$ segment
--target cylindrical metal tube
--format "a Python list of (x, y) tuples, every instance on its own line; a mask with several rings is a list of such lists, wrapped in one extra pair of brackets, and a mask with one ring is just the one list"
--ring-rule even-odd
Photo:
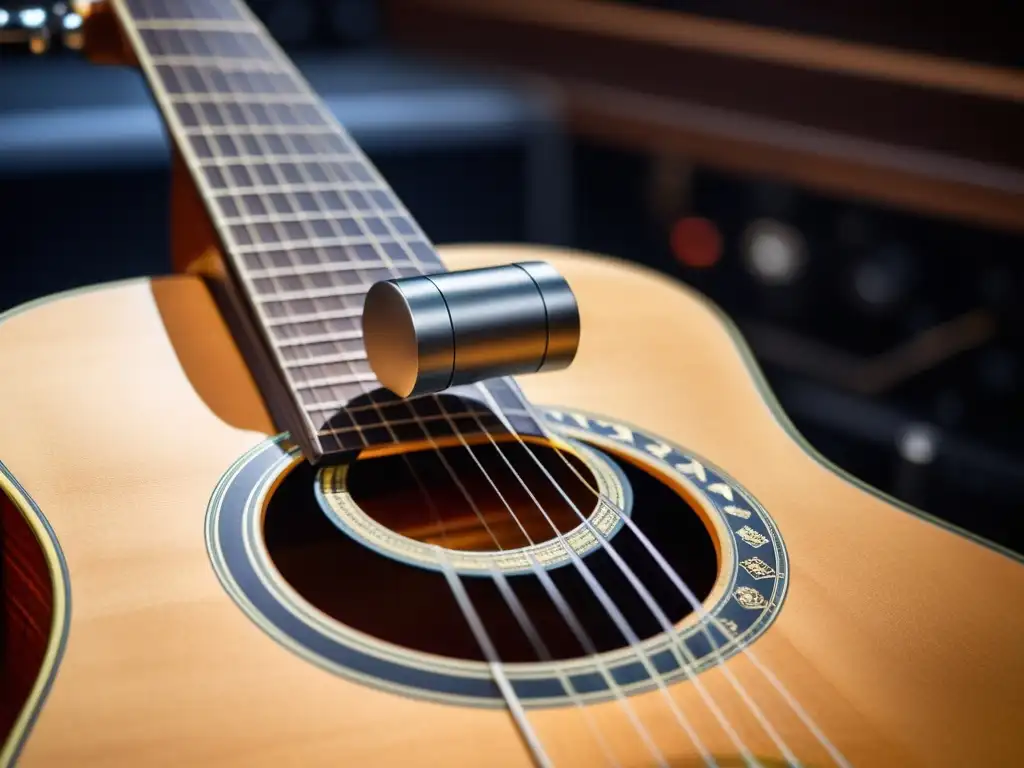
[(425, 394), (494, 377), (555, 370), (567, 367), (576, 355), (580, 330), (578, 307), (570, 287), (554, 268), (543, 262), (529, 262), (496, 267), (387, 280), (374, 284), (367, 294), (363, 312), (363, 334), (369, 362), (380, 383), (403, 398)]

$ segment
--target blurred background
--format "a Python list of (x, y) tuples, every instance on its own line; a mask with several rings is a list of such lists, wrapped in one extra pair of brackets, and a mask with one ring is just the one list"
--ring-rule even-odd
[[(1024, 51), (1009, 1), (975, 0), (952, 13), (924, 12), (918, 3), (776, 0), (250, 0), (255, 10), (437, 243), (496, 241), (566, 245), (628, 258), (693, 285), (716, 301), (743, 331), (784, 409), (807, 439), (832, 461), (892, 495), (1019, 551), (1024, 551)], [(88, 65), (79, 54), (81, 18), (73, 5), (0, 1), (0, 310), (72, 286), (167, 271), (169, 151), (158, 116), (138, 72)]]

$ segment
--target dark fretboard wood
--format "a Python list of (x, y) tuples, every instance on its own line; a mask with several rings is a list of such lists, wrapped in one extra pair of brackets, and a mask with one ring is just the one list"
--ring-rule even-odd
[(367, 446), (439, 435), (497, 429), (507, 425), (523, 433), (541, 431), (512, 380), (493, 380), (480, 387), (459, 388), (452, 393), (467, 399), (427, 397), (404, 403), (381, 391), (366, 360), (359, 321), (366, 290), (379, 280), (444, 270), (434, 247), (385, 181), (248, 9), (237, 0), (117, 0), (115, 7), (163, 114), (171, 136), (189, 168), (220, 239), (244, 309), (253, 322), (277, 390), (287, 392), (288, 406), (284, 419), (310, 460)]

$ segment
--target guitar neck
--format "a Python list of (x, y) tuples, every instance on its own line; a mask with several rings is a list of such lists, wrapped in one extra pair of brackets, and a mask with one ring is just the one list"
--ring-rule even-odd
[(381, 390), (366, 360), (360, 318), (366, 291), (378, 280), (444, 271), (434, 247), (384, 179), (248, 8), (234, 0), (115, 0), (114, 8), (164, 118), (170, 137), (187, 167), (219, 239), (239, 311), (262, 363), (253, 369), (280, 426), (289, 430), (311, 461), (365, 447), (432, 436), (471, 431), (478, 415), (491, 427), (496, 416), (523, 432), (539, 431), (517, 387), (511, 380), (491, 381), (470, 393), (479, 402), (439, 409), (398, 401)]

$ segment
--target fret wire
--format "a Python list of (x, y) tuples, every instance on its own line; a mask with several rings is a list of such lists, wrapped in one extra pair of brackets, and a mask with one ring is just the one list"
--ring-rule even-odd
[(347, 363), (366, 360), (366, 355), (363, 350), (362, 352), (345, 353), (341, 352), (336, 354), (329, 355), (313, 356), (284, 362), (284, 367), (288, 370), (292, 370), (333, 364), (338, 363)]
[(227, 105), (232, 104), (257, 104), (271, 106), (312, 106), (312, 97), (305, 93), (295, 94), (271, 93), (222, 93), (218, 91), (212, 90), (202, 93), (172, 93), (169, 98), (172, 103), (194, 104), (203, 103)]
[[(335, 127), (322, 125), (276, 125), (251, 125), (241, 126), (245, 129), (240, 135), (266, 135), (287, 132), (304, 135), (317, 135), (338, 136)], [(236, 135), (231, 129), (235, 125), (219, 126), (204, 125), (185, 127), (182, 132), (184, 135), (208, 138), (220, 136)]]
[[(391, 407), (392, 408), (404, 405), (409, 408), (410, 401), (385, 401), (372, 404), (353, 406), (347, 405), (347, 401), (337, 400), (333, 401), (319, 401), (315, 407), (309, 406), (314, 410), (322, 409), (326, 412), (333, 412), (344, 408), (347, 414), (360, 414)], [(503, 412), (517, 416), (531, 416), (527, 411), (513, 408), (502, 408)], [(342, 385), (350, 385), (355, 382), (339, 381), (321, 386)], [(471, 411), (451, 412), (451, 415), (468, 416), (475, 412)], [(482, 411), (479, 415), (495, 416), (491, 411)]]
[[(305, 192), (313, 192), (340, 191), (341, 187), (349, 191), (370, 192), (391, 190), (373, 182), (313, 182), (305, 184), (284, 183), (272, 186), (268, 185), (234, 186), (228, 189), (222, 189), (210, 188), (210, 198), (238, 197), (247, 194), (259, 195), (264, 194), (295, 194)], [(201, 174), (202, 166), (197, 162), (196, 167)]]
[[(346, 146), (355, 147), (350, 137), (341, 135), (329, 126), (318, 124), (310, 125), (282, 123), (252, 123), (240, 124), (229, 121), (221, 124), (202, 123), (183, 127), (183, 131), (187, 130), (188, 135), (209, 138), (220, 136), (229, 136), (233, 138), (245, 138), (246, 136), (269, 135), (276, 133), (295, 135), (333, 136), (344, 142)], [(257, 105), (265, 102), (259, 101), (233, 103), (240, 107)], [(239, 73), (245, 78), (251, 73)]]
[[(370, 404), (357, 406), (348, 406), (348, 401), (338, 399), (329, 401), (320, 401), (306, 406), (310, 411), (317, 412), (332, 413), (344, 409), (346, 415), (360, 416), (375, 411), (379, 416), (383, 409), (388, 408), (394, 409), (403, 407), (410, 409), (410, 405), (406, 401), (375, 402)], [(360, 422), (366, 427), (368, 422)]]
[[(395, 399), (396, 400), (375, 401), (359, 405), (348, 406), (346, 401), (339, 400), (333, 401), (319, 401), (316, 405), (326, 410), (336, 411), (341, 408), (345, 408), (346, 414), (360, 416), (374, 411), (378, 411), (382, 408), (389, 408), (408, 407), (410, 401)], [(328, 386), (342, 386), (351, 387), (362, 390), (361, 382), (344, 381), (335, 383)]]
[[(273, 164), (333, 161), (348, 163), (354, 162), (354, 154), (323, 153), (323, 155), (311, 154), (289, 154), (245, 155), (227, 156), (204, 158), (200, 161), (203, 167), (221, 167), (235, 165), (250, 165), (258, 163)], [(234, 139), (244, 138), (244, 134), (225, 133), (224, 137)]]
[(201, 32), (181, 28), (152, 30), (135, 28), (139, 37), (143, 42), (148, 53), (160, 56), (166, 55), (208, 57), (223, 59), (272, 59), (264, 37), (258, 27), (254, 26), (244, 32), (234, 31), (227, 32), (212, 30)]
[(223, 57), (203, 55), (183, 55), (154, 54), (146, 50), (146, 58), (155, 66), (182, 67), (193, 67), (198, 70), (207, 69), (214, 69), (233, 74), (260, 73), (273, 73), (280, 72), (280, 67), (276, 62), (263, 57), (259, 58), (243, 57)]
[[(341, 298), (345, 297), (358, 296), (370, 289), (372, 283), (358, 283), (356, 284), (334, 285), (323, 287), (311, 286), (307, 289), (285, 290), (272, 293), (259, 292), (254, 284), (252, 287), (255, 301), (260, 304), (308, 299)], [(247, 280), (253, 284), (258, 278), (250, 277), (246, 269)], [(254, 251), (255, 256), (265, 255), (266, 251)], [(324, 270), (324, 274), (331, 275), (335, 272), (331, 270)], [(273, 280), (282, 276), (278, 275), (267, 279)], [(300, 278), (307, 275), (295, 275)], [(374, 269), (380, 269), (379, 265)]]
[[(350, 272), (360, 270), (372, 270), (381, 268), (379, 262), (365, 261), (332, 261), (330, 262), (298, 265), (294, 267), (277, 267), (247, 268), (249, 274), (252, 279), (266, 279), (297, 274), (302, 275), (313, 275), (331, 272)], [(413, 266), (412, 264), (402, 261), (400, 267), (405, 268)], [(267, 255), (273, 251), (269, 250), (260, 251), (260, 255)]]
[[(313, 211), (304, 210), (291, 213), (250, 214), (247, 220), (254, 224), (278, 222), (283, 224), (307, 222), (316, 222), (328, 220), (348, 222), (358, 221), (356, 215), (350, 210), (333, 210), (325, 209)], [(228, 225), (235, 225), (242, 222), (242, 213), (237, 216), (224, 216), (224, 223)], [(360, 237), (357, 235), (349, 235), (349, 237)]]
[[(398, 426), (412, 425), (427, 422), (440, 422), (448, 419), (455, 420), (467, 420), (477, 418), (489, 418), (494, 419), (498, 418), (491, 411), (471, 411), (448, 414), (430, 415), (419, 416), (407, 419), (387, 419), (386, 424)], [(356, 424), (344, 427), (335, 427), (318, 431), (316, 435), (334, 435), (348, 433), (360, 433), (366, 430), (385, 426), (385, 421), (373, 424)]]
[(360, 340), (363, 337), (361, 331), (341, 331), (331, 333), (313, 334), (278, 340), (275, 342), (279, 349), (286, 349), (292, 347), (310, 344), (332, 343), (338, 341)]
[(347, 400), (341, 400), (337, 399), (329, 401), (318, 401), (314, 404), (306, 405), (304, 407), (313, 412), (333, 413), (344, 409), (347, 415), (356, 414), (360, 414), (372, 411), (378, 411), (383, 407), (387, 407), (387, 404), (373, 404), (362, 406), (350, 407)]
[(339, 310), (325, 311), (312, 314), (277, 317), (270, 317), (265, 320), (265, 325), (269, 328), (280, 327), (290, 325), (297, 325), (324, 320), (346, 319), (350, 318), (361, 317), (362, 312), (362, 308), (356, 308)]
[[(168, 2), (162, 1), (155, 5), (152, 0), (124, 0), (134, 20), (173, 19), (191, 21), (235, 19), (244, 18), (244, 14), (240, 12), (238, 4), (232, 0), (220, 0), (208, 1), (197, 7), (191, 3), (184, 5), (178, 0), (174, 2)], [(185, 17), (168, 15), (172, 9), (186, 13)], [(225, 12), (230, 12), (231, 16), (225, 16)]]
[[(351, 237), (327, 238), (312, 238), (301, 240), (293, 240), (274, 242), (272, 250), (267, 244), (237, 245), (237, 253), (242, 255), (253, 254), (263, 254), (271, 250), (288, 252), (303, 248), (321, 249), (334, 246), (372, 245), (376, 242), (397, 244), (398, 241), (391, 238), (378, 237), (362, 238), (353, 236)], [(269, 222), (272, 226), (280, 222)]]
[[(224, 124), (199, 123), (188, 127), (188, 136), (193, 137), (210, 138), (229, 137), (236, 139), (279, 134), (282, 140), (287, 137), (311, 136), (320, 138), (326, 136), (332, 137), (343, 146), (347, 148), (344, 159), (349, 160), (355, 159), (365, 166), (365, 158), (349, 136), (343, 135), (329, 125), (318, 124), (262, 123), (247, 123), (241, 124), (227, 120)], [(239, 107), (241, 112), (243, 107), (264, 104), (264, 100), (250, 102), (242, 101), (226, 103)], [(308, 152), (297, 152), (280, 155), (267, 151), (266, 157), (291, 158)], [(385, 182), (379, 181), (379, 185), (390, 188)], [(322, 156), (317, 153), (316, 160)], [(329, 151), (337, 155), (335, 150)], [(260, 160), (264, 157), (261, 153)], [(289, 105), (279, 105), (285, 107)]]
[(133, 22), (137, 28), (141, 30), (193, 31), (203, 32), (210, 31), (237, 32), (254, 33), (260, 31), (249, 21), (245, 21), (218, 19), (196, 20), (192, 19), (175, 18), (177, 19), (137, 19)]
[(319, 388), (326, 386), (340, 386), (352, 384), (373, 383), (377, 381), (375, 376), (371, 373), (353, 372), (343, 377), (325, 377), (318, 379), (299, 380), (294, 385), (297, 391)]

